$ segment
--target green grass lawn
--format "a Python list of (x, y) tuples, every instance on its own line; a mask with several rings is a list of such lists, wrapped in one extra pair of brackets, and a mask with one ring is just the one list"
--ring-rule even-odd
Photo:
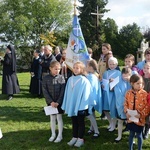
[[(46, 104), (44, 98), (40, 99), (39, 98), (35, 98), (31, 95), (30, 95), (28, 91), (29, 87), (30, 77), (29, 73), (19, 73), (18, 75), (21, 91), (21, 93), (14, 96), (14, 99), (10, 101), (6, 101), (6, 95), (0, 95), (0, 127), (3, 133), (3, 137), (0, 141), (0, 150), (70, 150), (76, 149), (78, 148), (70, 147), (66, 143), (72, 138), (71, 121), (66, 115), (63, 116), (64, 124), (63, 138), (62, 142), (56, 144), (48, 141), (51, 131), (50, 133), (49, 117), (44, 115), (43, 108)], [(106, 130), (107, 126), (107, 121), (99, 119), (100, 114), (96, 114), (97, 116), (97, 122), (99, 127), (100, 133), (100, 137), (94, 140), (89, 136), (85, 136), (85, 145), (78, 149), (85, 150), (128, 150), (128, 133), (123, 133), (123, 137), (121, 143), (114, 143), (114, 140), (117, 136), (117, 131), (111, 133)], [(145, 140), (143, 146), (143, 150), (150, 150), (150, 138), (149, 140)], [(90, 121), (86, 120), (86, 133), (89, 127), (89, 122)], [(0, 86), (1, 84), (1, 77), (0, 75)], [(134, 148), (137, 149), (137, 143)], [(0, 89), (1, 91), (1, 86)]]

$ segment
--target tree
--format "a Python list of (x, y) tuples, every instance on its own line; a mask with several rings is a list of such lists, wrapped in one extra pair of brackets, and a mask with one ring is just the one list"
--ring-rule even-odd
[(144, 33), (144, 37), (146, 40), (146, 41), (150, 42), (150, 28), (148, 28)]
[(61, 29), (66, 26), (68, 21), (70, 21), (71, 4), (70, 4), (69, 0), (58, 1), (52, 0), (40, 0), (42, 1), (36, 0), (7, 0), (3, 0), (0, 5), (0, 18), (1, 24), (0, 29), (0, 33), (5, 35), (6, 40), (18, 45), (29, 45), (38, 46), (41, 44), (40, 35), (46, 33), (47, 31), (51, 31), (56, 29), (61, 28)]
[(5, 39), (4, 38), (5, 41), (13, 43), (18, 48), (18, 52), (20, 51), (21, 56), (25, 51), (30, 51), (35, 48), (41, 46), (41, 42), (40, 35), (55, 30), (61, 30), (65, 27), (68, 26), (68, 22), (70, 22), (71, 18), (71, 17), (70, 13), (72, 9), (72, 5), (70, 1), (71, 0), (18, 0), (1, 0), (0, 5), (0, 23), (1, 21), (0, 29), (0, 35), (4, 35)]
[(85, 40), (87, 46), (91, 47), (95, 52), (95, 53), (99, 53), (99, 50), (103, 41), (105, 40), (105, 38), (102, 27), (102, 20), (100, 16), (98, 22), (97, 21), (97, 17), (95, 15), (91, 15), (92, 12), (96, 13), (97, 11), (97, 7), (99, 8), (99, 12), (97, 13), (101, 13), (103, 14), (109, 10), (104, 9), (106, 8), (105, 7), (108, 2), (108, 0), (79, 0), (82, 4), (84, 6), (81, 6), (78, 8), (80, 12), (81, 12), (79, 16), (81, 20), (80, 21), (81, 26)]
[(142, 33), (140, 31), (140, 27), (137, 27), (139, 26), (135, 23), (131, 24), (133, 25), (128, 24), (127, 26), (123, 26), (121, 30), (119, 31), (119, 35), (118, 39), (120, 44), (118, 46), (119, 53), (118, 53), (120, 57), (124, 58), (126, 54), (129, 54), (130, 53), (134, 55), (135, 57), (136, 55), (137, 48), (140, 46), (140, 43), (143, 37)]
[(109, 18), (107, 18), (107, 19), (103, 21), (103, 26), (105, 37), (105, 41), (103, 42), (109, 43), (111, 45), (112, 49), (114, 55), (119, 54), (117, 53), (118, 45), (118, 39), (117, 41), (118, 35), (118, 27), (113, 19)]

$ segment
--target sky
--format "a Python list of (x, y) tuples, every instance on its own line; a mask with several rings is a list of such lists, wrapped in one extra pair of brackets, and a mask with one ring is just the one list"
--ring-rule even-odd
[(119, 29), (123, 27), (121, 26), (126, 26), (128, 24), (133, 24), (134, 21), (141, 29), (141, 32), (145, 32), (149, 27), (150, 29), (150, 0), (108, 0), (108, 4), (106, 5), (106, 9), (110, 9), (111, 10), (103, 15), (105, 16), (101, 19), (106, 19), (108, 17), (114, 19), (116, 23), (119, 28)]

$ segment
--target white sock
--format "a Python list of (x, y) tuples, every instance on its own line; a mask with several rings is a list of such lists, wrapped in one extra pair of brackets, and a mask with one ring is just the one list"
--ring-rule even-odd
[(55, 131), (56, 129), (56, 115), (50, 115), (50, 122), (52, 135), (54, 138), (56, 135)]
[(109, 131), (113, 131), (116, 127), (116, 123), (117, 119), (116, 118), (112, 118), (111, 121), (111, 129), (110, 127)]
[(58, 126), (58, 137), (61, 138), (62, 138), (63, 126), (62, 114), (57, 114), (57, 118)]
[(109, 123), (108, 129), (109, 128), (111, 127), (111, 120), (110, 113), (105, 111), (104, 112), (105, 114)]
[(93, 130), (94, 128), (94, 133), (98, 133), (99, 134), (97, 123), (94, 115), (92, 114), (86, 117), (90, 120), (91, 125), (90, 130), (92, 126)]
[(118, 137), (114, 140), (119, 140), (117, 141), (121, 140), (122, 136), (123, 124), (123, 120), (119, 119), (118, 120)]

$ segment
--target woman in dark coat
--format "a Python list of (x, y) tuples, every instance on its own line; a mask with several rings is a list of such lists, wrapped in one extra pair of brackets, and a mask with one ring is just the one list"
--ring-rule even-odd
[(1, 62), (3, 65), (3, 70), (2, 87), (2, 94), (6, 94), (8, 95), (8, 99), (6, 100), (11, 100), (13, 98), (13, 94), (16, 94), (20, 92), (18, 80), (16, 73), (16, 56), (14, 47), (12, 45), (8, 45), (6, 51), (4, 58), (4, 60), (1, 60)]
[(34, 56), (33, 61), (31, 65), (31, 72), (30, 70), (31, 75), (31, 79), (29, 92), (32, 94), (35, 94), (39, 96), (40, 97), (41, 97), (42, 89), (41, 85), (42, 73), (42, 66), (40, 64), (40, 56), (39, 58), (40, 51), (36, 50), (35, 50), (33, 54)]

